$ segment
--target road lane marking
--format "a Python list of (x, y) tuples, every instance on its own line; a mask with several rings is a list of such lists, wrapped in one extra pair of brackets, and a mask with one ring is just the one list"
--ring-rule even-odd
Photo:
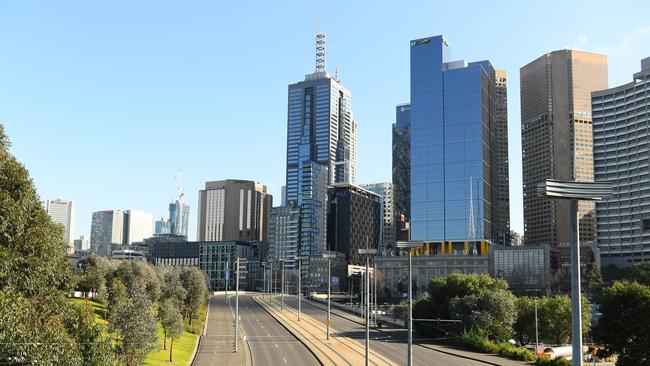
[(284, 363), (286, 364), (287, 363), (286, 358), (283, 357)]
[(278, 343), (273, 344), (275, 345), (276, 349), (278, 349), (279, 348), (277, 344)]

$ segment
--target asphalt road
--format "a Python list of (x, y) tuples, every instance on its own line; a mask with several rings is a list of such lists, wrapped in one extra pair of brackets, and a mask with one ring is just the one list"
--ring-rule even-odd
[[(398, 335), (390, 337), (383, 333), (370, 329), (370, 348), (376, 352), (396, 363), (401, 365), (405, 365), (407, 359), (406, 338)], [(414, 345), (413, 350), (413, 365), (451, 366), (484, 366), (488, 364), (471, 360), (446, 354)], [(331, 320), (332, 327), (340, 334), (353, 339), (365, 346), (365, 327), (362, 325), (347, 319), (338, 316), (332, 315)], [(301, 308), (303, 313), (309, 315), (315, 319), (324, 323), (326, 319), (326, 311), (320, 308), (320, 305), (314, 306), (304, 300)], [(285, 304), (297, 309), (297, 299), (290, 297), (285, 297)]]
[(239, 342), (239, 352), (234, 352), (234, 327), (235, 297), (230, 291), (227, 305), (223, 294), (210, 298), (210, 308), (208, 318), (207, 333), (202, 339), (193, 366), (242, 366), (246, 365), (246, 353), (243, 347), (249, 347), (253, 366), (271, 365), (275, 366), (290, 365), (299, 365), (316, 366), (320, 365), (312, 353), (267, 312), (253, 300), (251, 294), (240, 294), (239, 299), (240, 324), (243, 334), (246, 338), (246, 342)]
[[(316, 366), (320, 365), (314, 355), (299, 341), (276, 320), (252, 299), (252, 295), (239, 295), (239, 309), (242, 328), (252, 355), (252, 362), (254, 366), (271, 365), (277, 366), (288, 365), (312, 365)], [(232, 308), (234, 309), (234, 298), (230, 298)]]

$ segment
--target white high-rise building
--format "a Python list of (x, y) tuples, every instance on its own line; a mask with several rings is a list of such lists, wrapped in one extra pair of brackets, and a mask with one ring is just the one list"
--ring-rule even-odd
[(75, 213), (73, 201), (67, 201), (59, 199), (55, 200), (47, 200), (47, 212), (55, 223), (63, 225), (65, 229), (63, 240), (67, 243), (72, 243), (74, 235), (74, 227)]
[(153, 214), (135, 210), (127, 210), (126, 215), (125, 229), (126, 236), (124, 239), (124, 244), (131, 244), (135, 242), (142, 242), (143, 239), (153, 237), (154, 227), (154, 218)]

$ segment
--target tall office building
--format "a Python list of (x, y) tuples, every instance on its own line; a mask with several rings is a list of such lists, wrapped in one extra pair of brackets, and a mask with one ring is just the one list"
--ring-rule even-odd
[(411, 144), (410, 163), (411, 239), (429, 242), (448, 242), (449, 251), (462, 247), (464, 252), (484, 252), (483, 246), (486, 241), (497, 243), (501, 234), (510, 231), (499, 218), (508, 215), (499, 211), (501, 207), (495, 199), (503, 196), (499, 190), (504, 188), (496, 160), (499, 156), (497, 146), (506, 143), (507, 136), (497, 138), (497, 134), (508, 131), (498, 126), (507, 123), (505, 114), (499, 115), (498, 101), (504, 99), (497, 94), (497, 73), (488, 60), (468, 63), (464, 60), (452, 61), (448, 43), (442, 35), (410, 41), (411, 69), (410, 137)]
[(384, 183), (365, 184), (360, 186), (362, 188), (378, 195), (380, 206), (380, 217), (381, 221), (380, 226), (380, 235), (378, 249), (379, 254), (384, 255), (389, 255), (396, 252), (396, 238), (395, 217), (394, 210), (395, 206), (394, 197), (394, 188), (392, 183), (388, 182)]
[(73, 240), (75, 251), (84, 250), (89, 250), (90, 248), (90, 243), (89, 239), (82, 235), (77, 239)]
[[(107, 210), (95, 212), (92, 215), (90, 243), (92, 249), (97, 250), (100, 246), (109, 244), (120, 245), (129, 245), (137, 242), (141, 242), (146, 238), (153, 237), (154, 227), (154, 223), (153, 214), (136, 210)], [(110, 248), (106, 248), (103, 252), (108, 255)]]
[(508, 138), (507, 92), (507, 73), (503, 70), (495, 70), (495, 83), (496, 123), (495, 127), (493, 145), (491, 146), (493, 154), (492, 162), (495, 166), (492, 170), (493, 175), (492, 179), (495, 186), (493, 201), (493, 222), (498, 231), (493, 235), (496, 239), (496, 244), (503, 245), (511, 245), (510, 228), (509, 189)]
[[(565, 200), (551, 200), (536, 193), (537, 185), (547, 179), (552, 179), (588, 182), (593, 181), (591, 92), (607, 88), (607, 56), (572, 50), (561, 50), (545, 54), (520, 69), (523, 173), (524, 211), (524, 240), (527, 245), (548, 244), (552, 247), (571, 242), (570, 213), (570, 203)], [(590, 201), (580, 201), (579, 208), (580, 241), (595, 241), (594, 203)]]
[[(286, 204), (295, 203), (300, 209), (300, 255), (309, 255), (322, 252), (325, 247), (327, 185), (342, 182), (356, 183), (356, 144), (357, 126), (351, 110), (351, 94), (341, 83), (337, 75), (331, 75), (326, 71), (325, 58), (325, 34), (318, 34), (316, 40), (316, 71), (305, 76), (305, 80), (288, 86), (287, 146), (286, 191)], [(308, 271), (308, 262), (304, 270)]]
[(217, 241), (238, 240), (254, 242), (266, 242), (268, 238), (268, 224), (269, 216), (272, 206), (272, 196), (268, 194), (266, 186), (252, 181), (227, 179), (226, 180), (206, 182), (205, 189), (199, 191), (197, 223), (197, 241)]
[(299, 255), (299, 250), (300, 228), (299, 224), (300, 216), (300, 209), (292, 203), (285, 206), (273, 207), (271, 211), (269, 223), (268, 254), (268, 260), (276, 260), (280, 259), (287, 260), (285, 264), (285, 268), (292, 268), (296, 265), (293, 258)]
[(396, 121), (392, 127), (392, 179), (394, 199), (394, 214), (395, 232), (396, 240), (401, 241), (405, 241), (409, 240), (409, 235), (410, 211), (411, 207), (410, 196), (410, 155), (411, 151), (410, 132), (411, 125), (410, 118), (410, 104), (403, 104), (396, 107)]
[(365, 263), (365, 255), (358, 254), (358, 249), (365, 248), (378, 249), (381, 229), (381, 205), (379, 195), (355, 185), (344, 183), (336, 183), (328, 188), (327, 250), (344, 254), (349, 264), (361, 265)]
[(172, 234), (172, 221), (167, 218), (161, 218), (160, 220), (156, 220), (154, 224), (154, 234), (157, 235), (168, 235)]
[(183, 236), (187, 237), (188, 229), (188, 222), (190, 206), (184, 203), (182, 205), (183, 207), (181, 211), (181, 203), (177, 200), (169, 204), (170, 233), (174, 235)]
[(124, 222), (125, 226), (124, 231), (123, 244), (129, 245), (138, 242), (142, 242), (145, 238), (149, 238), (153, 236), (154, 224), (154, 219), (153, 214), (136, 210), (126, 210), (124, 213)]
[(59, 199), (55, 200), (47, 200), (47, 211), (52, 219), (52, 221), (58, 224), (63, 225), (64, 229), (63, 239), (67, 244), (73, 243), (74, 233), (75, 210), (73, 201), (67, 201)]
[(123, 244), (124, 234), (124, 212), (120, 210), (107, 210), (92, 213), (91, 232), (90, 239), (91, 249), (97, 250), (102, 244)]
[(593, 139), (595, 178), (596, 182), (609, 182), (613, 184), (613, 195), (596, 204), (597, 232), (597, 239), (602, 265), (614, 264), (618, 266), (625, 267), (637, 262), (650, 260), (650, 181), (650, 113), (650, 57), (641, 61), (641, 71), (634, 74), (632, 82), (613, 88), (592, 93)]

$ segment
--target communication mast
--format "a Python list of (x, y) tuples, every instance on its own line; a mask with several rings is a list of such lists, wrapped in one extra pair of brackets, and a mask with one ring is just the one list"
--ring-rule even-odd
[(178, 169), (176, 177), (177, 186), (178, 202), (178, 206), (176, 212), (176, 225), (174, 234), (179, 235), (183, 232), (183, 227), (184, 201), (184, 187), (180, 168)]

